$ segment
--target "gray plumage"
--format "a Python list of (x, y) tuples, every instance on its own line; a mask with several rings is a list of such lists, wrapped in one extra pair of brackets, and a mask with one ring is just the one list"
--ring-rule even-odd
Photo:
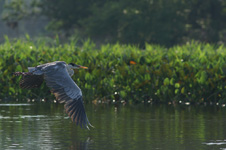
[(68, 64), (62, 61), (56, 61), (54, 62), (48, 63), (40, 65), (36, 67), (28, 67), (29, 72), (27, 73), (16, 72), (15, 75), (21, 75), (23, 76), (21, 81), (20, 82), (20, 87), (23, 88), (32, 88), (37, 87), (41, 85), (42, 84), (38, 83), (44, 81), (40, 79), (45, 79), (46, 84), (51, 90), (51, 91), (55, 96), (57, 100), (61, 103), (65, 103), (65, 109), (68, 114), (74, 122), (75, 122), (82, 127), (89, 129), (89, 126), (92, 126), (89, 122), (85, 112), (85, 109), (83, 104), (82, 95), (82, 91), (72, 79), (71, 77), (74, 73), (73, 69), (84, 68), (88, 68), (78, 65), (72, 63)]

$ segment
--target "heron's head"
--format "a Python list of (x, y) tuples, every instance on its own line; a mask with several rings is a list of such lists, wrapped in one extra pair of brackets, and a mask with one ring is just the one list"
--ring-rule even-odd
[(83, 68), (84, 69), (88, 69), (88, 67), (83, 66), (72, 63), (69, 63), (68, 66), (72, 69), (78, 69)]

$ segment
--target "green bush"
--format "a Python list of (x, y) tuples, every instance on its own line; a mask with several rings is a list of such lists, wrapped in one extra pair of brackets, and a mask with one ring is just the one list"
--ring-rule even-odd
[(146, 44), (145, 49), (140, 49), (136, 46), (115, 44), (115, 45), (106, 44), (97, 49), (95, 44), (88, 40), (80, 48), (73, 42), (66, 44), (62, 44), (56, 39), (55, 43), (49, 44), (42, 42), (32, 42), (27, 36), (27, 40), (19, 40), (11, 42), (6, 38), (6, 42), (0, 45), (0, 99), (51, 99), (55, 99), (50, 93), (47, 86), (44, 83), (40, 89), (36, 89), (28, 90), (19, 88), (19, 78), (12, 75), (13, 72), (20, 71), (27, 71), (27, 67), (34, 66), (48, 62), (60, 60), (68, 63), (73, 62), (82, 65), (87, 66), (89, 70), (77, 70), (73, 78), (82, 89), (85, 101), (95, 102), (100, 100), (102, 102), (116, 101), (127, 102), (178, 102), (176, 101), (201, 103), (206, 102), (226, 102), (225, 81), (226, 66), (225, 62), (226, 54), (226, 48), (223, 46), (215, 46), (208, 44), (203, 44), (192, 42), (188, 44), (180, 46), (175, 46), (169, 49), (159, 46)]

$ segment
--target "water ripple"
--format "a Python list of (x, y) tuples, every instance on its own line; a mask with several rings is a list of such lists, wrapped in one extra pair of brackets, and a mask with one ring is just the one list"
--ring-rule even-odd
[(214, 142), (208, 142), (202, 144), (209, 145), (225, 145), (226, 144), (226, 140), (218, 140)]
[(23, 104), (0, 104), (0, 106), (29, 106), (33, 104), (25, 104), (21, 103)]

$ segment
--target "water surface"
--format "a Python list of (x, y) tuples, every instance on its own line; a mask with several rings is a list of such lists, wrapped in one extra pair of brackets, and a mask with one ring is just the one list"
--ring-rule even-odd
[(139, 150), (154, 150), (158, 149), (163, 150), (191, 150), (226, 149), (226, 108), (211, 106), (207, 107), (201, 106), (181, 106), (151, 105), (147, 106), (143, 105), (131, 106), (95, 105), (86, 105), (86, 111), (90, 121), (95, 128), (88, 130), (82, 129), (71, 122), (70, 118), (65, 114), (63, 105), (51, 103), (35, 103), (13, 104), (0, 103), (0, 149), (65, 149), (88, 150), (118, 150), (122, 149)]

